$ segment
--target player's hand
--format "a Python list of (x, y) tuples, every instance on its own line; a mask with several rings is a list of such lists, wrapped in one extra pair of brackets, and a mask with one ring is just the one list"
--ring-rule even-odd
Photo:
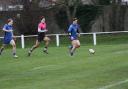
[(49, 30), (45, 29), (43, 30), (38, 31), (40, 32), (47, 32)]
[(13, 40), (16, 41), (16, 37), (14, 36), (13, 35)]
[(80, 37), (80, 33), (78, 33), (78, 37)]
[(3, 31), (9, 32), (13, 32), (13, 30), (5, 30)]
[(71, 33), (68, 33), (69, 36), (71, 36)]
[(13, 32), (13, 30), (8, 30), (9, 32)]

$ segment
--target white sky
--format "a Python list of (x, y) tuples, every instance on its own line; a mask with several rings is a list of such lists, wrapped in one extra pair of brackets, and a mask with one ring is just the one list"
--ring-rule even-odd
[(121, 0), (124, 2), (128, 2), (128, 0)]

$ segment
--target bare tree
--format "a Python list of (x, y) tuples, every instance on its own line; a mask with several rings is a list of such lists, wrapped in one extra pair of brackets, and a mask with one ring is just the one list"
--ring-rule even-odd
[[(100, 14), (98, 19), (97, 20), (95, 24), (97, 24), (97, 26), (101, 26), (97, 28), (97, 31), (100, 27), (101, 30), (99, 31), (115, 31), (124, 30), (125, 21), (126, 17), (125, 19), (126, 11), (127, 7), (123, 5), (122, 4), (122, 0), (109, 0), (110, 4), (111, 5), (101, 5), (102, 7), (102, 14)], [(94, 5), (100, 5), (99, 0), (90, 0), (98, 3), (95, 4), (94, 2)], [(99, 22), (101, 23), (98, 23)]]
[(99, 0), (90, 0), (90, 2), (94, 5), (95, 5), (99, 4)]
[[(56, 2), (56, 6), (64, 7), (65, 8), (68, 20), (69, 23), (71, 23), (73, 17), (77, 16), (76, 15), (78, 5), (79, 5), (83, 2), (80, 0), (57, 0)], [(72, 6), (72, 11), (71, 9)]]
[[(78, 6), (81, 2), (81, 0), (63, 0), (65, 1), (64, 4), (65, 2), (66, 11), (69, 23), (71, 23), (73, 17), (76, 17), (77, 8)], [(70, 6), (73, 6), (73, 9), (71, 13)]]

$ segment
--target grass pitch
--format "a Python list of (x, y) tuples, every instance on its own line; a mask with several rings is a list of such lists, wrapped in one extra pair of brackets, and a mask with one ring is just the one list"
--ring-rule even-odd
[[(27, 57), (27, 55), (28, 49), (17, 49), (17, 53), (19, 57), (19, 58), (16, 59), (12, 57), (10, 49), (5, 50), (3, 54), (0, 57), (0, 89), (128, 89), (128, 45), (126, 44), (121, 44), (117, 45), (101, 45), (93, 47), (94, 46), (82, 46), (80, 49), (76, 50), (76, 54), (72, 57), (68, 54), (68, 50), (67, 47), (50, 47), (49, 50), (49, 54), (44, 54), (41, 48), (39, 48), (33, 52), (33, 54), (29, 57)], [(89, 48), (94, 48), (97, 52), (93, 55), (89, 54), (88, 50)]]

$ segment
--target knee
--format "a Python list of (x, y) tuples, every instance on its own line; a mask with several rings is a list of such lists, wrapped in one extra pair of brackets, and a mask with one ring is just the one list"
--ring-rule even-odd
[(16, 44), (13, 44), (13, 47), (16, 48)]
[(44, 41), (49, 42), (50, 40), (50, 38), (49, 37), (45, 37), (44, 40)]
[(38, 45), (34, 45), (34, 48), (38, 48), (40, 46)]
[(81, 45), (76, 45), (76, 48), (79, 48), (80, 46)]

